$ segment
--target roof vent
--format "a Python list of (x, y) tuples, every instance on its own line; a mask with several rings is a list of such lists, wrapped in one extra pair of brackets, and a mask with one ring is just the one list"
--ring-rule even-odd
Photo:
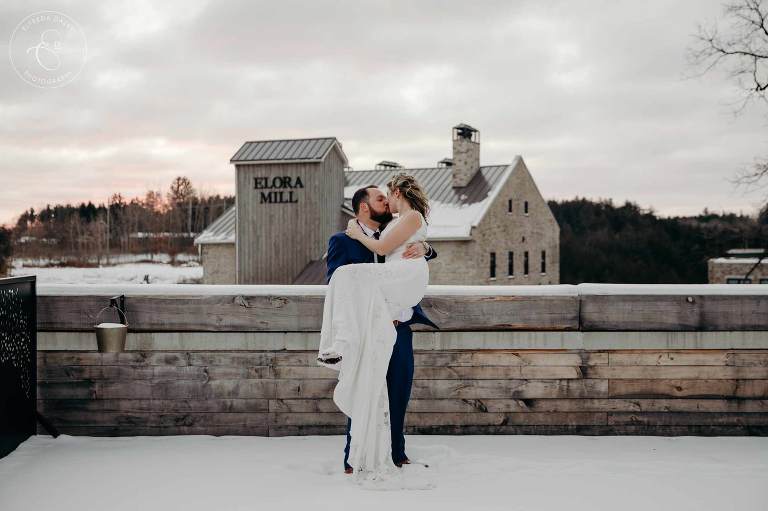
[(397, 162), (387, 160), (383, 160), (376, 164), (375, 168), (376, 170), (389, 169), (396, 169), (403, 168), (403, 166)]
[(440, 168), (452, 167), (453, 165), (453, 160), (450, 158), (447, 158), (447, 157), (437, 162), (437, 166)]

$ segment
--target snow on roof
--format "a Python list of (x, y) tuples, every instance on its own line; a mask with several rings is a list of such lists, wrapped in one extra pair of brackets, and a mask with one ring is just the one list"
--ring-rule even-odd
[(374, 184), (384, 190), (387, 182), (395, 172), (404, 172), (413, 176), (422, 186), (429, 198), (430, 204), (430, 213), (428, 217), (428, 240), (470, 240), (471, 228), (478, 225), (508, 177), (522, 158), (517, 155), (512, 164), (506, 165), (485, 166), (481, 168), (466, 187), (452, 187), (452, 172), (450, 167), (403, 169), (380, 169), (360, 171), (349, 171), (345, 173), (347, 184), (344, 189), (345, 205), (351, 211), (351, 198), (355, 191), (364, 186)]
[[(405, 172), (414, 176), (424, 189), (430, 200), (430, 214), (428, 218), (428, 240), (470, 240), (471, 228), (477, 226), (482, 219), (506, 180), (522, 158), (517, 155), (510, 165), (482, 166), (466, 187), (453, 187), (451, 167), (402, 169), (383, 169), (352, 171), (345, 171), (344, 204), (341, 209), (352, 212), (351, 199), (356, 190), (367, 185), (376, 185), (385, 191), (387, 182), (395, 172)], [(235, 243), (236, 222), (234, 206), (216, 220), (195, 239), (195, 244)]]
[(767, 249), (761, 248), (738, 248), (736, 249), (730, 249), (726, 251), (727, 254), (732, 255), (757, 255), (765, 253)]
[(199, 235), (194, 240), (194, 245), (211, 244), (235, 243), (236, 219), (236, 210), (234, 205), (228, 209)]
[[(713, 263), (724, 264), (722, 263), (737, 264), (751, 264), (753, 265), (757, 263), (759, 259), (757, 258), (733, 257), (720, 257), (710, 259)], [(764, 265), (768, 265), (768, 258), (763, 258), (761, 264)]]

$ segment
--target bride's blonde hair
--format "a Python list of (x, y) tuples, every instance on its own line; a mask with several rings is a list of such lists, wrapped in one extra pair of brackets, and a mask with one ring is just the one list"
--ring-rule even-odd
[(409, 204), (413, 209), (418, 211), (422, 214), (426, 221), (430, 209), (427, 195), (418, 183), (413, 176), (403, 173), (398, 173), (390, 179), (386, 186), (392, 193), (396, 189), (400, 190), (401, 195)]

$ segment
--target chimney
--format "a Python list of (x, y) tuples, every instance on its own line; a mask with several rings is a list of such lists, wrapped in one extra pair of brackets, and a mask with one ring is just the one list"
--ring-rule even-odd
[(376, 170), (399, 169), (404, 167), (397, 162), (393, 161), (386, 160), (382, 160), (374, 166)]
[(453, 143), (452, 173), (452, 185), (454, 188), (467, 186), (479, 169), (479, 153), (480, 149), (479, 138), (479, 131), (472, 127), (466, 124), (460, 124), (453, 127), (452, 133)]

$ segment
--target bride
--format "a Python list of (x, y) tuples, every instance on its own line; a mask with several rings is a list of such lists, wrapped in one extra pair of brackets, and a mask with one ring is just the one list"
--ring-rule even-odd
[(428, 266), (424, 258), (404, 259), (402, 255), (408, 243), (425, 240), (427, 232), (426, 217), (429, 211), (427, 196), (412, 176), (401, 173), (393, 177), (387, 184), (390, 211), (399, 215), (389, 223), (378, 239), (368, 237), (353, 218), (349, 223), (345, 234), (359, 241), (376, 254), (385, 256), (385, 263), (348, 264), (337, 268), (329, 282), (325, 297), (318, 363), (339, 371), (338, 382), (334, 392), (334, 401), (340, 410), (352, 419), (349, 462), (359, 479), (381, 479), (383, 475), (397, 471), (391, 457), (391, 440), (386, 373), (397, 334), (393, 322), (402, 310), (416, 306), (424, 296), (429, 278)]

